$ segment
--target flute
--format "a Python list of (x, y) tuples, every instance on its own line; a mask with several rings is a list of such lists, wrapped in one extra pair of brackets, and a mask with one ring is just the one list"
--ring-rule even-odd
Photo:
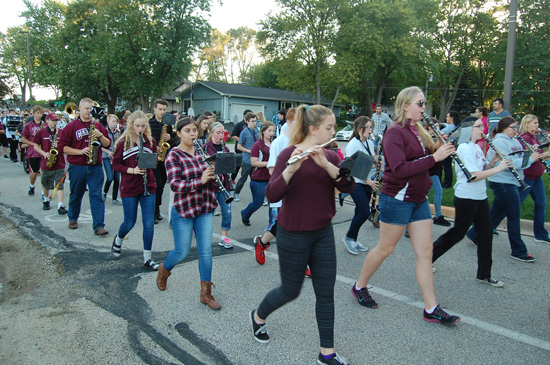
[[(465, 166), (456, 152), (454, 152), (450, 155), (453, 160), (460, 168), (463, 172), (466, 177), (468, 182), (474, 181), (476, 177), (471, 174)], [(423, 117), (424, 121), (428, 123), (434, 132), (437, 137), (445, 144), (447, 142), (442, 135), (440, 131), (433, 122), (427, 114), (423, 113)]]
[[(312, 153), (312, 149), (310, 148), (305, 151), (299, 154), (292, 157), (287, 161), (286, 165), (288, 166), (293, 164), (305, 158), (310, 154)], [(319, 146), (319, 147), (323, 148), (325, 147), (334, 141), (336, 141), (336, 137), (327, 142)]]
[[(498, 150), (488, 136), (482, 133), (482, 137), (493, 150), (498, 157), (502, 160), (504, 161), (505, 157), (500, 150)], [(526, 190), (530, 188), (530, 186), (525, 183), (513, 166), (512, 166), (508, 168), (509, 170), (514, 176), (520, 184), (522, 189), (522, 190)]]
[[(519, 133), (516, 133), (516, 138), (532, 153), (538, 153), (538, 151), (534, 149), (536, 147), (526, 142), (523, 138)], [(546, 172), (550, 173), (550, 164), (545, 159), (541, 157), (539, 160), (543, 165), (545, 168)]]

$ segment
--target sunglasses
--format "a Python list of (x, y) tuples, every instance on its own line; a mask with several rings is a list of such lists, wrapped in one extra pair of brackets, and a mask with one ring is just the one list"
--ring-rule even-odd
[(415, 104), (419, 106), (420, 107), (422, 107), (428, 104), (427, 103), (424, 99), (423, 101), (420, 101), (413, 104)]

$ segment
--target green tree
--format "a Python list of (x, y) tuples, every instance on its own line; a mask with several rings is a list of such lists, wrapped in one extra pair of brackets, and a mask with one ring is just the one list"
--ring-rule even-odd
[(26, 42), (26, 34), (22, 34), (23, 28), (21, 27), (12, 27), (8, 29), (6, 34), (0, 33), (0, 39), (1, 43), (0, 50), (0, 57), (3, 67), (3, 76), (7, 79), (15, 79), (21, 91), (23, 103), (26, 99), (26, 90), (28, 86), (28, 62)]

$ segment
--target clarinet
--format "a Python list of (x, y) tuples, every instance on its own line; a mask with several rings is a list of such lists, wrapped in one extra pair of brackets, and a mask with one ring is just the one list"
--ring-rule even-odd
[[(143, 176), (144, 192), (144, 196), (150, 196), (150, 193), (148, 192), (147, 185), (148, 185), (147, 180), (147, 173), (148, 173), (147, 169), (144, 170), (146, 170)], [(139, 135), (140, 145), (139, 149), (139, 153), (142, 154), (144, 149), (144, 144), (143, 135), (141, 132)]]
[[(525, 183), (513, 166), (512, 166), (508, 168), (509, 170), (520, 184), (523, 191), (528, 189), (531, 187)], [(501, 151), (496, 148), (491, 140), (487, 135), (483, 134), (482, 133), (482, 137), (493, 150), (498, 157), (502, 160), (504, 161), (505, 157), (502, 153)]]
[[(377, 229), (380, 225), (379, 219), (380, 213), (378, 207), (377, 200), (378, 194), (378, 190), (374, 190), (372, 196), (371, 201), (370, 214), (368, 218)], [(382, 135), (378, 135), (373, 141), (379, 140), (379, 143), (376, 149), (377, 156), (375, 173), (374, 177), (374, 181), (380, 183), (381, 179), (382, 157)]]
[[(537, 149), (536, 151), (534, 146), (526, 142), (520, 134), (516, 133), (516, 138), (532, 153), (538, 153)], [(539, 161), (542, 163), (545, 168), (546, 172), (550, 173), (550, 164), (543, 158), (539, 158)]]
[[(219, 176), (215, 174), (215, 181), (223, 196), (225, 200), (226, 205), (227, 204), (231, 203), (234, 199), (231, 195), (226, 189), (222, 181)], [(204, 162), (207, 163), (208, 167), (212, 167), (213, 165), (206, 161), (208, 157), (205, 152), (201, 147), (200, 143), (195, 139), (196, 140), (193, 140), (194, 147), (197, 149), (201, 156)]]
[[(451, 153), (451, 157), (453, 160), (460, 168), (463, 172), (467, 179), (467, 182), (472, 182), (475, 178), (476, 177), (472, 175), (465, 166), (456, 152)], [(444, 144), (447, 143), (440, 131), (426, 113), (422, 113), (424, 121), (428, 123), (436, 135)]]

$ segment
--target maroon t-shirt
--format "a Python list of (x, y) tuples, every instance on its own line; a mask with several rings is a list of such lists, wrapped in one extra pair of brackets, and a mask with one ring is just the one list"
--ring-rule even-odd
[[(144, 175), (128, 174), (128, 168), (134, 168), (138, 166), (138, 160), (139, 146), (134, 143), (128, 150), (124, 150), (125, 137), (116, 144), (112, 161), (112, 166), (114, 170), (121, 173), (120, 194), (122, 198), (129, 197), (139, 196), (144, 194)], [(156, 193), (156, 187), (157, 187), (153, 171), (152, 169), (147, 169), (147, 189), (150, 194)], [(152, 138), (152, 145), (148, 138), (144, 138), (144, 142), (143, 151), (146, 153), (157, 153), (157, 148), (156, 141)]]
[[(33, 140), (34, 143), (38, 144), (43, 151), (48, 152), (51, 150), (56, 132), (58, 130), (57, 137), (58, 144), (62, 129), (57, 129), (53, 131), (50, 131), (49, 127), (44, 128), (40, 129), (36, 134)], [(48, 160), (40, 155), (41, 159), (40, 169), (47, 171), (53, 171), (65, 168), (65, 160), (63, 152), (57, 146), (58, 153), (56, 161), (51, 168), (46, 167)]]
[[(47, 125), (43, 123), (35, 124), (34, 119), (29, 122), (25, 124), (21, 135), (33, 143), (34, 138), (39, 130)], [(35, 151), (33, 146), (29, 145), (27, 149), (27, 158), (40, 158), (42, 157), (39, 153)]]
[[(540, 178), (544, 174), (545, 170), (544, 166), (540, 160), (536, 160), (531, 166), (523, 171), (525, 179), (532, 180), (536, 180)], [(524, 140), (529, 144), (538, 148), (539, 143), (535, 136), (528, 132), (526, 132), (521, 135)]]
[[(79, 118), (69, 123), (62, 131), (58, 146), (59, 151), (62, 152), (65, 146), (77, 149), (83, 149), (89, 146), (89, 134), (90, 122), (84, 122)], [(67, 154), (67, 162), (74, 165), (87, 166), (89, 157), (85, 155), (71, 155)], [(103, 135), (111, 141), (105, 128), (101, 123), (97, 122), (94, 125), (96, 129), (100, 131)], [(102, 164), (102, 154), (99, 150), (97, 165)]]
[[(266, 189), (266, 196), (269, 202), (276, 202), (282, 200), (282, 205), (277, 216), (278, 223), (287, 231), (312, 231), (325, 227), (330, 223), (336, 212), (334, 187), (341, 192), (346, 193), (352, 192), (355, 185), (354, 180), (341, 179), (337, 181), (332, 178), (327, 171), (317, 165), (312, 158), (305, 160), (293, 176), (288, 185), (285, 181), (282, 174), (286, 167), (286, 163), (296, 147), (291, 146), (286, 148), (279, 154), (273, 173)], [(334, 151), (323, 149), (326, 157), (334, 166), (339, 166), (341, 160)]]
[[(259, 161), (266, 162), (269, 160), (269, 153), (270, 147), (268, 146), (260, 139), (255, 142), (252, 146), (250, 156), (255, 157), (259, 159)], [(269, 181), (271, 176), (267, 167), (263, 167), (259, 168), (255, 166), (250, 178), (255, 181)]]

